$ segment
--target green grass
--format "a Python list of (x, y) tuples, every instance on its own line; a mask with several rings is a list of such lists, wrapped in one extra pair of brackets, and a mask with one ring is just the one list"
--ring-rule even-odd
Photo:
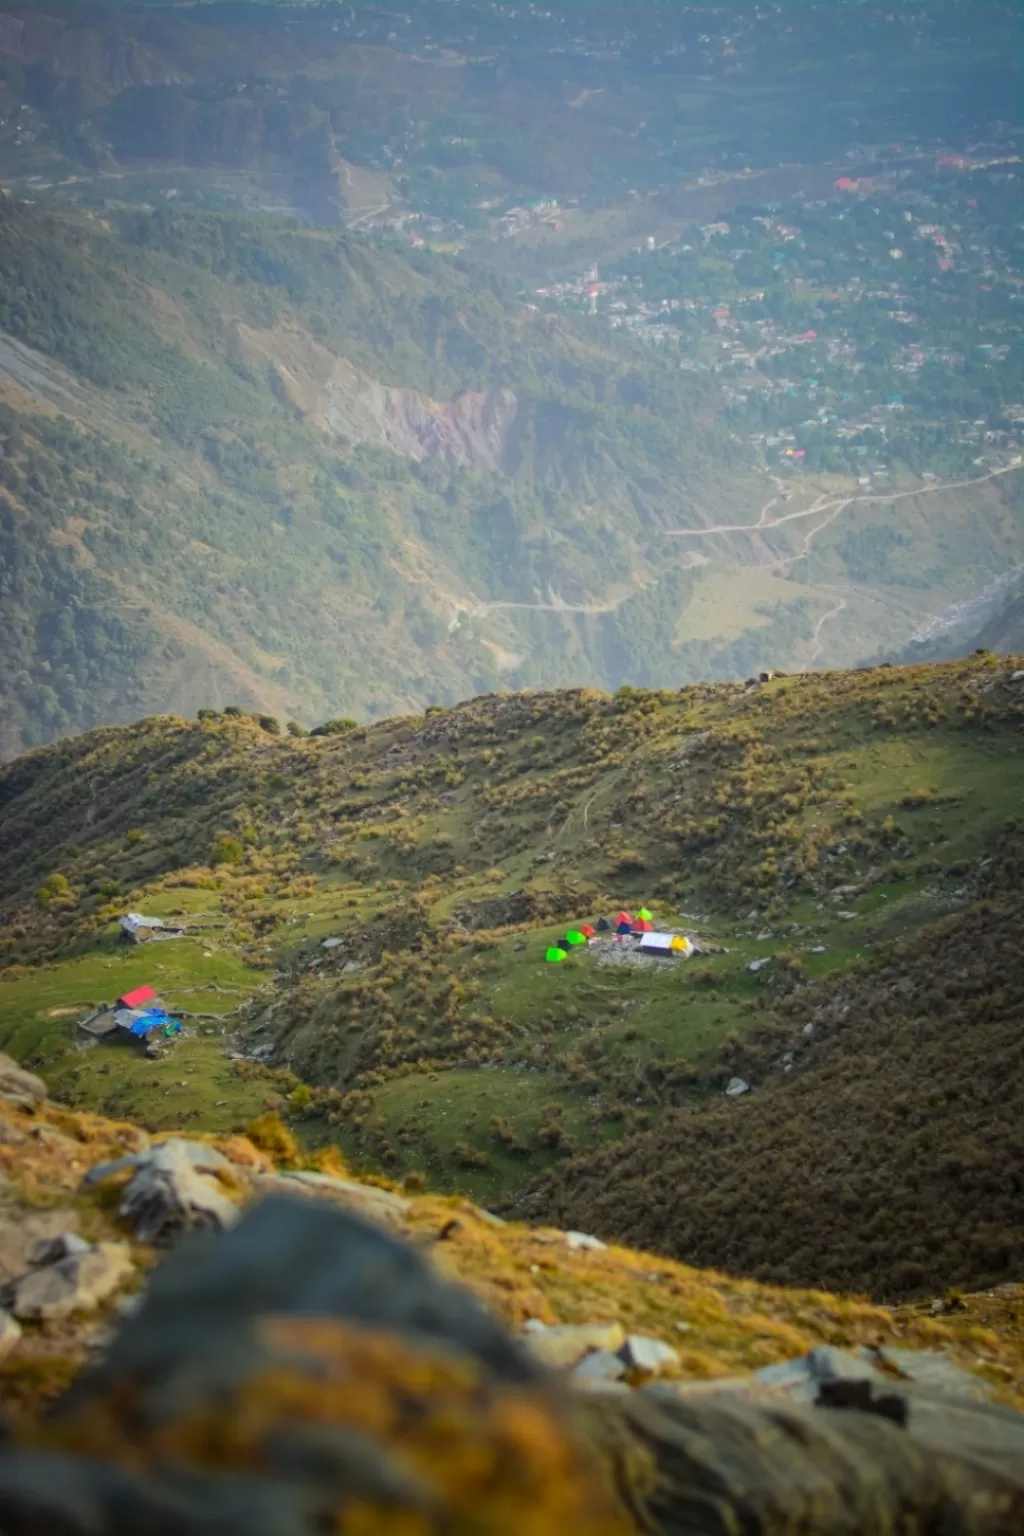
[[(495, 696), (451, 711), (439, 746), (431, 720), (389, 720), (355, 737), (312, 742), (270, 741), (248, 721), (154, 723), (44, 751), (24, 782), (15, 764), (4, 822), (9, 850), (0, 936), (10, 968), (0, 974), (0, 1046), (41, 1067), (74, 1102), (165, 1124), (194, 1112), (202, 1128), (227, 1130), (289, 1086), (269, 1073), (243, 1083), (226, 1064), (221, 1030), (180, 1042), (173, 1072), (110, 1046), (77, 1050), (76, 1014), (140, 982), (152, 982), (176, 1009), (225, 1016), (259, 987), (273, 1006), (251, 1044), (274, 1041), (315, 1092), (296, 1129), (314, 1144), (337, 1139), (350, 1159), (395, 1173), (422, 1168), (435, 1184), (498, 1200), (524, 1186), (560, 1154), (540, 1139), (543, 1106), (562, 1104), (564, 1138), (580, 1148), (721, 1093), (739, 1053), (763, 1039), (794, 988), (870, 964), (878, 947), (974, 900), (981, 865), (1024, 800), (1018, 692), (1006, 684), (1015, 663), (979, 658), (943, 667), (778, 678), (764, 689), (684, 690), (681, 694)], [(601, 965), (592, 951), (549, 966), (544, 951), (571, 927), (644, 901), (662, 926), (689, 928), (725, 952), (654, 968)], [(94, 869), (115, 875), (127, 905), (168, 917), (183, 912), (208, 926), (198, 938), (133, 949), (102, 924), (112, 907), (89, 889)], [(211, 879), (200, 866), (218, 827), (246, 828), (244, 859)], [(35, 892), (44, 871), (67, 869), (76, 903), (59, 913), (40, 909)], [(101, 804), (116, 794), (125, 811), (109, 827), (85, 821), (79, 783)], [(363, 958), (353, 974), (319, 946), (329, 933), (345, 937)], [(538, 916), (513, 928), (502, 903), (524, 891)], [(492, 1114), (509, 1123), (529, 1152), (513, 1154), (491, 1134)], [(454, 1148), (462, 1141), (488, 1161), (475, 1169)], [(145, 826), (146, 839), (126, 844), (123, 825)], [(460, 933), (460, 922), (496, 924), (495, 932)], [(187, 796), (188, 822), (173, 814), (177, 795)], [(410, 829), (407, 847), (390, 840), (396, 828)], [(750, 960), (770, 956), (772, 964), (752, 975)], [(266, 794), (268, 768), (282, 782)]]
[[(75, 1025), (92, 1008), (142, 984), (153, 984), (170, 1008), (195, 1013), (223, 1014), (231, 1010), (267, 978), (244, 962), (234, 949), (212, 950), (189, 938), (144, 946), (129, 945), (115, 935), (98, 938), (88, 951), (58, 964), (0, 976), (0, 1048), (29, 1063), (69, 1048), (82, 1038)], [(224, 988), (226, 993), (206, 989)]]

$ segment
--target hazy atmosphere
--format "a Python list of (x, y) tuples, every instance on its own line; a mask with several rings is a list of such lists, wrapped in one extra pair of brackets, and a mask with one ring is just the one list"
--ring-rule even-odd
[(0, 0), (0, 1533), (15, 1536), (1016, 1536), (1024, 1530), (1024, 7), (1015, 0), (388, 0)]

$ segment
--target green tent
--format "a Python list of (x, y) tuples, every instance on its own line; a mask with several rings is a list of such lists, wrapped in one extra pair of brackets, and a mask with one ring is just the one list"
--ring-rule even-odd
[(644, 907), (642, 907), (638, 912), (637, 916), (640, 921), (653, 921), (651, 912)]
[(566, 941), (575, 947), (587, 944), (586, 936), (577, 930), (569, 930), (566, 935)]
[(552, 947), (547, 950), (546, 959), (548, 963), (556, 963), (564, 961), (567, 957), (566, 951), (560, 948)]

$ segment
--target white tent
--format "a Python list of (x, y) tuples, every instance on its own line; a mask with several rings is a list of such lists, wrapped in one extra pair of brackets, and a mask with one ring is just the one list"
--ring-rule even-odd
[(150, 930), (163, 929), (166, 925), (159, 919), (145, 916), (138, 913), (126, 913), (120, 920), (120, 927), (123, 932), (133, 937), (143, 930)]
[(640, 948), (642, 952), (662, 957), (687, 956), (693, 953), (693, 944), (685, 936), (662, 932), (652, 932), (641, 935)]

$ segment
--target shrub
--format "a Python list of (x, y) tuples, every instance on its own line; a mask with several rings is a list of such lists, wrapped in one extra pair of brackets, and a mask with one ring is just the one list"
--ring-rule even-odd
[(234, 718), (242, 718), (244, 714), (243, 710), (238, 706), (232, 705), (224, 708), (223, 713), (224, 716)]
[(342, 735), (348, 734), (358, 728), (358, 721), (345, 717), (330, 720), (313, 729), (310, 734), (315, 737)]
[(221, 836), (212, 844), (209, 861), (212, 866), (227, 865), (233, 865), (239, 863), (243, 857), (244, 851), (242, 844), (235, 838), (228, 836)]
[(38, 905), (45, 909), (73, 905), (76, 899), (67, 877), (55, 871), (36, 892)]
[(305, 738), (310, 735), (310, 731), (295, 720), (288, 720), (286, 728), (289, 736), (295, 738)]
[(276, 1162), (293, 1162), (298, 1156), (298, 1145), (294, 1136), (275, 1112), (269, 1111), (247, 1123), (243, 1132), (255, 1146), (272, 1158)]

